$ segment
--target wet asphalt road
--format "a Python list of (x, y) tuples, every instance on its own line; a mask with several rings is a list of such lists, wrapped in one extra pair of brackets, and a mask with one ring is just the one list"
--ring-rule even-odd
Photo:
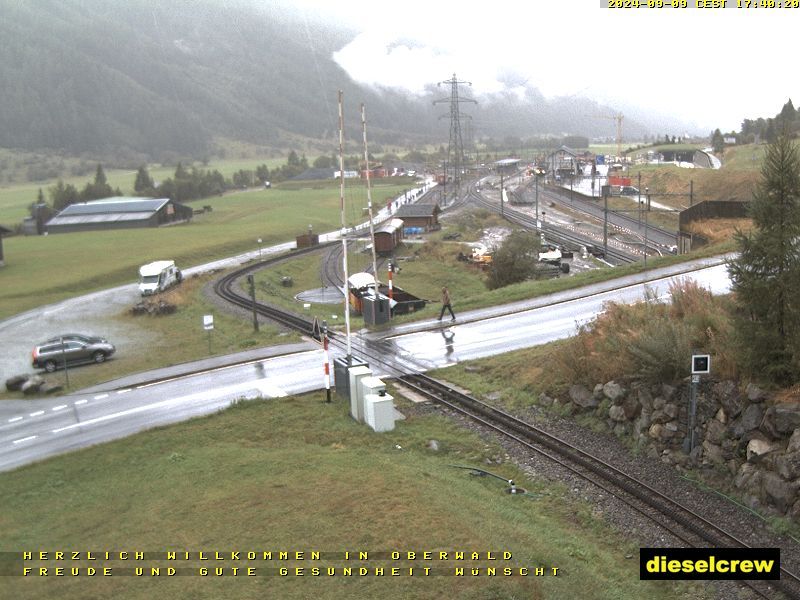
[[(132, 385), (49, 399), (8, 401), (0, 403), (0, 470), (6, 470), (55, 454), (128, 435), (144, 429), (214, 412), (241, 398), (274, 398), (323, 388), (322, 351), (314, 349), (228, 366), (221, 365), (216, 369), (183, 377), (178, 374), (163, 382)], [(677, 277), (691, 277), (715, 293), (724, 293), (729, 286), (726, 267), (720, 263), (689, 275), (668, 275), (658, 280), (642, 283), (628, 282), (621, 288), (601, 290), (594, 286), (519, 303), (513, 308), (526, 310), (509, 314), (509, 307), (496, 307), (460, 314), (457, 324), (443, 326), (431, 320), (400, 327), (382, 340), (373, 340), (393, 362), (409, 371), (422, 371), (538, 344), (574, 335), (577, 324), (591, 319), (601, 310), (605, 301), (640, 302), (648, 290), (657, 297), (666, 297), (669, 284)], [(361, 344), (357, 340), (353, 345), (356, 357)], [(382, 374), (378, 364), (373, 372)], [(615, 284), (608, 282), (604, 286), (613, 288)]]

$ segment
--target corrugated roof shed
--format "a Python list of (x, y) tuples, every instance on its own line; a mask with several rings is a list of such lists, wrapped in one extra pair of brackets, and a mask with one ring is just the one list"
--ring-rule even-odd
[(152, 213), (161, 209), (165, 204), (169, 202), (168, 198), (155, 199), (149, 198), (115, 197), (105, 199), (73, 204), (68, 206), (59, 213), (58, 217), (99, 214), (118, 213)]
[(94, 201), (71, 204), (46, 223), (48, 233), (58, 233), (119, 228), (144, 227), (153, 227), (178, 221), (186, 221), (191, 219), (192, 211), (190, 207), (173, 202), (168, 198), (114, 197)]
[(440, 211), (438, 204), (408, 204), (401, 206), (395, 214), (396, 217), (401, 219), (405, 217), (429, 217)]

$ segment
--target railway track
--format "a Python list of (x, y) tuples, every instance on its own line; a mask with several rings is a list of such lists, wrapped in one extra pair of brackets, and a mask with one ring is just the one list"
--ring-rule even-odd
[[(541, 229), (547, 239), (555, 241), (573, 251), (579, 251), (581, 247), (588, 244), (597, 245), (596, 240), (572, 233), (545, 223)], [(529, 230), (536, 229), (536, 219), (507, 205), (502, 209), (506, 219)], [(607, 252), (607, 258), (619, 264), (631, 263), (639, 260), (632, 250), (628, 252), (615, 247), (610, 242)], [(500, 213), (499, 206), (485, 198), (472, 187), (468, 194), (470, 200), (496, 213)]]
[[(540, 188), (539, 194), (547, 200), (571, 209), (576, 210), (596, 219), (603, 219), (603, 213), (602, 200), (591, 201), (580, 197), (569, 199), (562, 193), (551, 188)], [(642, 236), (643, 225), (639, 218), (635, 218), (628, 213), (609, 210), (609, 223), (613, 222), (617, 226)], [(663, 229), (655, 225), (648, 225), (648, 240), (655, 246), (666, 248), (676, 243), (676, 232)], [(525, 194), (530, 193), (530, 189), (526, 189)]]
[[(372, 364), (380, 365), (389, 377), (396, 378), (422, 395), (537, 453), (545, 456), (615, 497), (668, 531), (684, 544), (693, 547), (723, 547), (748, 548), (747, 543), (692, 510), (610, 464), (547, 432), (498, 409), (460, 392), (422, 373), (409, 373), (371, 347), (368, 341), (363, 348), (364, 358)], [(218, 280), (214, 287), (216, 293), (229, 302), (248, 309), (252, 308), (252, 299), (236, 291), (238, 279), (259, 269), (319, 249), (315, 247), (296, 251), (248, 266), (228, 274)], [(744, 581), (752, 590), (763, 598), (775, 598), (775, 592), (780, 591), (788, 598), (800, 598), (800, 577), (782, 566), (780, 582)], [(319, 334), (311, 320), (265, 304), (256, 303), (256, 312), (284, 326), (319, 340)], [(330, 339), (333, 346), (343, 350), (345, 344), (342, 336), (331, 332)]]

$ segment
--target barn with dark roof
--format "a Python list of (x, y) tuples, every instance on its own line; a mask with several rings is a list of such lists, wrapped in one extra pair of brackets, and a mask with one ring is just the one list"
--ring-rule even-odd
[(440, 212), (438, 204), (434, 203), (432, 204), (410, 204), (402, 205), (394, 215), (397, 218), (402, 219), (405, 227), (420, 227), (427, 231), (438, 230), (440, 227), (438, 220), (438, 216)]
[(127, 197), (116, 197), (69, 205), (46, 223), (45, 228), (48, 233), (59, 233), (127, 228), (156, 227), (163, 225), (190, 221), (193, 213), (192, 208), (175, 202), (167, 198), (160, 199)]

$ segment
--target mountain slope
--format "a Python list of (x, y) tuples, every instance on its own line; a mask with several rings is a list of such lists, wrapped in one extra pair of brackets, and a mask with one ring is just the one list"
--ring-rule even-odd
[[(412, 97), (396, 90), (380, 90), (359, 86), (331, 59), (334, 52), (348, 43), (355, 33), (311, 17), (292, 14), (279, 0), (257, 5), (230, 1), (224, 6), (210, 0), (36, 0), (0, 0), (0, 9), (5, 17), (0, 23), (0, 79), (5, 99), (0, 105), (0, 148), (53, 149), (74, 154), (159, 158), (167, 153), (197, 157), (210, 154), (213, 137), (235, 139), (272, 147), (289, 147), (293, 136), (334, 140), (338, 126), (336, 91), (345, 91), (347, 130), (359, 128), (358, 103), (366, 102), (372, 140), (397, 146), (424, 143), (447, 144), (449, 127), (438, 116), (449, 113), (446, 105), (433, 108), (432, 100), (442, 96), (441, 88), (424, 97)], [(612, 134), (612, 123), (584, 116), (604, 110), (591, 101), (576, 99), (549, 101), (532, 89), (524, 98), (509, 95), (483, 99), (478, 107), (469, 107), (476, 135), (527, 137), (542, 133)], [(644, 133), (644, 128), (626, 120), (626, 134)]]

